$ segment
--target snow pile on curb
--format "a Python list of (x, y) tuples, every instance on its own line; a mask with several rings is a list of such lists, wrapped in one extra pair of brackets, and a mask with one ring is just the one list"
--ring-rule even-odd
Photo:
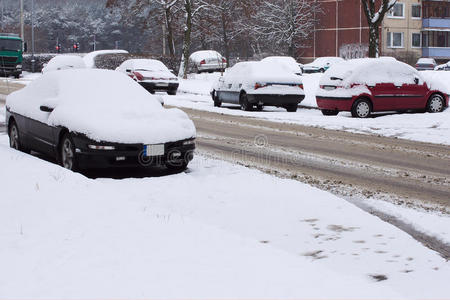
[(179, 84), (178, 92), (197, 95), (201, 95), (210, 96), (210, 93), (214, 84), (218, 79), (221, 75), (221, 73), (215, 72), (217, 73), (188, 74), (188, 78), (184, 79), (180, 78), (179, 80), (180, 86)]
[(445, 298), (448, 294), (449, 263), (401, 231), (339, 198), (295, 181), (284, 180), (230, 164), (201, 158), (194, 161), (189, 173), (156, 178), (117, 180), (91, 180), (36, 158), (7, 148), (7, 136), (0, 136), (0, 165), (10, 171), (0, 173), (2, 196), (0, 200), (0, 242), (2, 246), (0, 258), (0, 298), (7, 298), (240, 298), (326, 298), (330, 299), (367, 298)]

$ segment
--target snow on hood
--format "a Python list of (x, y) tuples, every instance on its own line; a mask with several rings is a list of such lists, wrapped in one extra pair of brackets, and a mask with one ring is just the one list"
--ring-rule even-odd
[[(195, 137), (196, 133), (195, 126), (185, 113), (178, 109), (164, 109), (156, 98), (129, 77), (119, 72), (93, 69), (80, 69), (47, 73), (24, 88), (8, 96), (6, 105), (11, 111), (37, 120), (52, 126), (60, 126), (65, 127), (71, 131), (84, 134), (93, 140), (110, 142), (155, 144), (181, 140)], [(54, 108), (53, 112), (49, 113), (40, 111), (41, 104)]]
[(360, 84), (372, 86), (378, 83), (392, 83), (398, 86), (405, 84), (414, 84), (415, 78), (421, 78), (417, 71), (417, 70), (406, 64), (398, 61), (392, 58), (366, 58), (362, 59), (355, 59), (346, 61), (332, 66), (325, 72), (320, 82), (320, 85), (337, 85), (349, 88), (353, 84)]
[(71, 69), (82, 69), (86, 68), (86, 65), (84, 61), (80, 56), (70, 55), (58, 55), (51, 59), (48, 63), (43, 69), (42, 72), (44, 73), (52, 71)]
[(124, 50), (101, 50), (97, 51), (94, 51), (87, 54), (83, 57), (83, 59), (85, 63), (87, 68), (95, 68), (95, 59), (98, 55), (113, 54), (128, 54), (128, 51)]
[(340, 57), (318, 57), (320, 58), (316, 58), (312, 63), (306, 64), (305, 63), (304, 68), (309, 69), (317, 69), (324, 68), (328, 65), (326, 64), (332, 65), (338, 63), (346, 61)]

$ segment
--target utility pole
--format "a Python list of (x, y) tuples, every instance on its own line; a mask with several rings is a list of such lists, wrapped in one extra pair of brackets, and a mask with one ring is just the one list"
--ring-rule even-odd
[(24, 40), (25, 39), (24, 34), (24, 6), (23, 1), (25, 0), (20, 0), (20, 31), (22, 40)]
[(32, 57), (31, 61), (32, 67), (32, 73), (36, 72), (35, 71), (35, 55), (34, 57), (35, 51), (35, 44), (34, 27), (34, 15), (35, 13), (34, 0), (31, 0), (32, 8), (31, 20), (32, 26), (31, 31), (32, 29)]
[(162, 26), (163, 36), (162, 34), (163, 40), (163, 56), (167, 55), (166, 54), (166, 27), (164, 23)]
[(94, 33), (93, 40), (93, 51), (96, 51), (96, 36)]

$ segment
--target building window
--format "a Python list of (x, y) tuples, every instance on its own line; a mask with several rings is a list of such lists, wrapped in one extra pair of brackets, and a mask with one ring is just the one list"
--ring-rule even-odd
[(414, 4), (413, 3), (412, 8), (411, 14), (412, 18), (417, 19), (421, 18), (421, 5)]
[(412, 33), (412, 47), (415, 48), (420, 48), (421, 46), (421, 34), (419, 33)]
[(404, 4), (402, 3), (396, 3), (393, 8), (389, 11), (388, 16), (391, 18), (404, 18)]
[(423, 32), (422, 37), (422, 46), (425, 47), (442, 47), (449, 48), (450, 46), (450, 32), (442, 31), (431, 31), (427, 32)]
[(423, 18), (427, 19), (430, 18), (449, 18), (450, 16), (450, 2), (446, 1), (426, 1), (424, 2), (423, 3)]
[(404, 47), (403, 40), (403, 32), (388, 32), (387, 35), (387, 47), (390, 48), (402, 48)]

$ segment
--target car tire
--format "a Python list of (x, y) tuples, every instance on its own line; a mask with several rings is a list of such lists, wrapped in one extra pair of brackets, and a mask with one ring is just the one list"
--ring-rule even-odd
[(169, 95), (172, 95), (173, 96), (177, 94), (177, 90), (173, 90), (171, 91), (167, 91), (168, 96)]
[(62, 167), (72, 171), (76, 171), (78, 168), (76, 157), (75, 147), (72, 139), (70, 135), (71, 134), (66, 133), (62, 138), (60, 143), (59, 150), (59, 161)]
[(26, 148), (23, 145), (20, 134), (19, 129), (15, 121), (12, 121), (8, 131), (10, 146), (12, 148), (22, 152), (29, 153), (30, 151)]
[(326, 69), (323, 68), (319, 69), (320, 74), (321, 73), (324, 73), (326, 71), (324, 70)]
[(251, 111), (253, 107), (253, 105), (252, 105), (248, 102), (248, 98), (246, 93), (244, 91), (240, 96), (240, 104), (241, 110), (246, 111)]
[(433, 94), (429, 99), (427, 104), (426, 111), (430, 112), (431, 113), (441, 112), (444, 110), (445, 104), (444, 98), (439, 94)]
[(256, 105), (256, 110), (258, 111), (262, 111), (264, 107), (263, 105)]
[(372, 111), (372, 106), (369, 100), (368, 100), (364, 98), (359, 98), (361, 99), (356, 100), (353, 105), (351, 111), (352, 117), (362, 118), (366, 118), (369, 117)]
[(285, 109), (289, 112), (296, 112), (298, 108), (298, 105), (296, 104), (293, 104), (285, 106)]
[(320, 111), (322, 112), (322, 114), (326, 116), (334, 116), (338, 115), (339, 111), (337, 110), (328, 110), (324, 109)]
[(217, 97), (217, 93), (214, 89), (211, 93), (212, 98), (214, 102), (214, 107), (221, 107), (222, 103), (219, 99), (218, 95)]

